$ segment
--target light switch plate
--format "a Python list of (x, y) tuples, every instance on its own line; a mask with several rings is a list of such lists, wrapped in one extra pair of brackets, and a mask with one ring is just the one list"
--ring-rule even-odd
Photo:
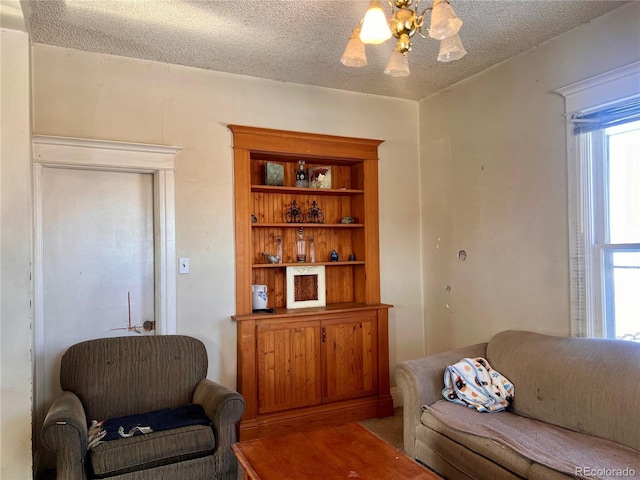
[(179, 258), (179, 273), (182, 274), (188, 274), (190, 271), (190, 259), (186, 257), (181, 257), (183, 258)]

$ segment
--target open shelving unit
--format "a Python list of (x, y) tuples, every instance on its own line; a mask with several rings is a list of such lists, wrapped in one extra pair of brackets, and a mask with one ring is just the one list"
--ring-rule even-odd
[[(236, 260), (236, 314), (233, 318), (238, 324), (238, 388), (247, 404), (240, 431), (242, 439), (272, 435), (285, 431), (392, 414), (393, 410), (389, 389), (388, 350), (388, 305), (380, 303), (378, 227), (378, 147), (381, 141), (229, 125), (233, 133)], [(325, 265), (326, 307), (286, 309), (286, 267)], [(301, 159), (306, 167), (331, 166), (331, 188), (295, 188), (295, 174)], [(286, 223), (285, 212), (294, 199), (304, 213), (315, 201), (324, 214), (324, 223)], [(296, 263), (295, 243), (300, 227), (305, 238), (314, 237), (316, 262)], [(269, 307), (276, 310), (275, 315), (252, 311), (251, 288), (252, 284), (267, 285)], [(282, 165), (284, 174), (283, 186), (265, 185), (266, 162)], [(277, 237), (282, 238), (282, 263), (270, 264), (262, 253), (275, 254)], [(339, 261), (329, 261), (332, 249), (339, 253)], [(354, 217), (355, 223), (340, 223), (344, 216)], [(352, 253), (355, 261), (347, 260)]]

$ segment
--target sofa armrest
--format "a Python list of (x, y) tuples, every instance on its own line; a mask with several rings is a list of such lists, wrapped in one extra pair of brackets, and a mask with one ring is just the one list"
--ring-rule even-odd
[(245, 402), (240, 393), (207, 379), (203, 379), (197, 384), (193, 398), (193, 402), (202, 405), (207, 415), (212, 421), (216, 434), (216, 449), (214, 453), (216, 468), (216, 479), (237, 480), (237, 473), (238, 465), (235, 456), (230, 447), (238, 438), (238, 426), (245, 409)]
[(64, 391), (53, 403), (44, 421), (41, 431), (41, 439), (44, 446), (56, 453), (56, 466), (58, 478), (74, 480), (86, 479), (85, 460), (87, 449), (87, 421), (84, 409), (78, 397), (72, 392)]
[(415, 445), (416, 427), (420, 424), (423, 405), (429, 405), (443, 398), (441, 392), (444, 387), (444, 371), (447, 366), (454, 364), (464, 358), (485, 357), (487, 343), (482, 343), (421, 358), (402, 362), (397, 365), (395, 371), (395, 379), (397, 386), (401, 389), (403, 398), (403, 418), (404, 450), (406, 454), (413, 458), (415, 451)]

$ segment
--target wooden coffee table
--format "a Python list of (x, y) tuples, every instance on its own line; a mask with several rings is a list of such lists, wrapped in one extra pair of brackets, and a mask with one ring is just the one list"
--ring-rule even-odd
[(240, 442), (231, 446), (245, 472), (245, 479), (256, 480), (335, 480), (341, 479), (398, 480), (435, 480), (440, 478), (379, 438), (367, 429), (356, 423), (347, 424), (259, 439)]

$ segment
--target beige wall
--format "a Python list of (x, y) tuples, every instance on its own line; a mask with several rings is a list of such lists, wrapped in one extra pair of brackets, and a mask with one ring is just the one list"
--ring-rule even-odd
[[(640, 3), (634, 2), (420, 102), (420, 133), (425, 339), (427, 354), (486, 340), (502, 329), (523, 329), (558, 335), (570, 335), (569, 297), (566, 141), (563, 98), (553, 93), (555, 89), (639, 60), (640, 56)], [(458, 250), (466, 250), (467, 261), (457, 260)]]
[[(395, 305), (390, 318), (391, 369), (398, 361), (423, 355), (425, 341), (429, 353), (485, 339), (503, 328), (522, 328), (565, 335), (569, 332), (568, 266), (565, 146), (562, 99), (550, 93), (553, 89), (638, 59), (640, 4), (634, 3), (419, 103), (262, 80), (36, 45), (33, 49), (33, 133), (72, 136), (182, 146), (176, 174), (177, 255), (191, 257), (191, 274), (178, 276), (178, 332), (199, 337), (209, 346), (211, 378), (235, 386), (235, 327), (229, 319), (234, 310), (231, 136), (227, 123), (384, 139), (380, 152), (380, 193), (382, 300)], [(2, 244), (2, 313), (1, 478), (30, 478), (31, 314), (29, 304), (31, 289), (27, 273), (31, 255), (31, 203), (28, 127), (28, 38), (24, 34), (2, 31), (2, 109), (3, 121), (1, 170)], [(454, 255), (462, 248), (469, 253), (463, 263)]]
[[(30, 110), (29, 75), (29, 37), (24, 31), (2, 28), (0, 35), (1, 80), (0, 121), (1, 140), (0, 157), (0, 383), (0, 479), (31, 479), (31, 345), (31, 233)], [(2, 3), (3, 26), (5, 21), (7, 3)], [(9, 23), (19, 28), (20, 19)]]
[(232, 152), (232, 136), (226, 125), (231, 123), (281, 129), (381, 139), (385, 140), (380, 149), (380, 231), (382, 266), (382, 301), (396, 305), (390, 314), (391, 364), (423, 354), (419, 252), (419, 179), (411, 173), (418, 170), (418, 106), (415, 102), (249, 78), (151, 62), (35, 45), (33, 51), (34, 133), (182, 146), (176, 161), (176, 225), (177, 257), (190, 257), (192, 273), (178, 276), (178, 333), (192, 335), (206, 342), (210, 358), (209, 377), (235, 387), (236, 375), (236, 326), (230, 319), (235, 309)]

